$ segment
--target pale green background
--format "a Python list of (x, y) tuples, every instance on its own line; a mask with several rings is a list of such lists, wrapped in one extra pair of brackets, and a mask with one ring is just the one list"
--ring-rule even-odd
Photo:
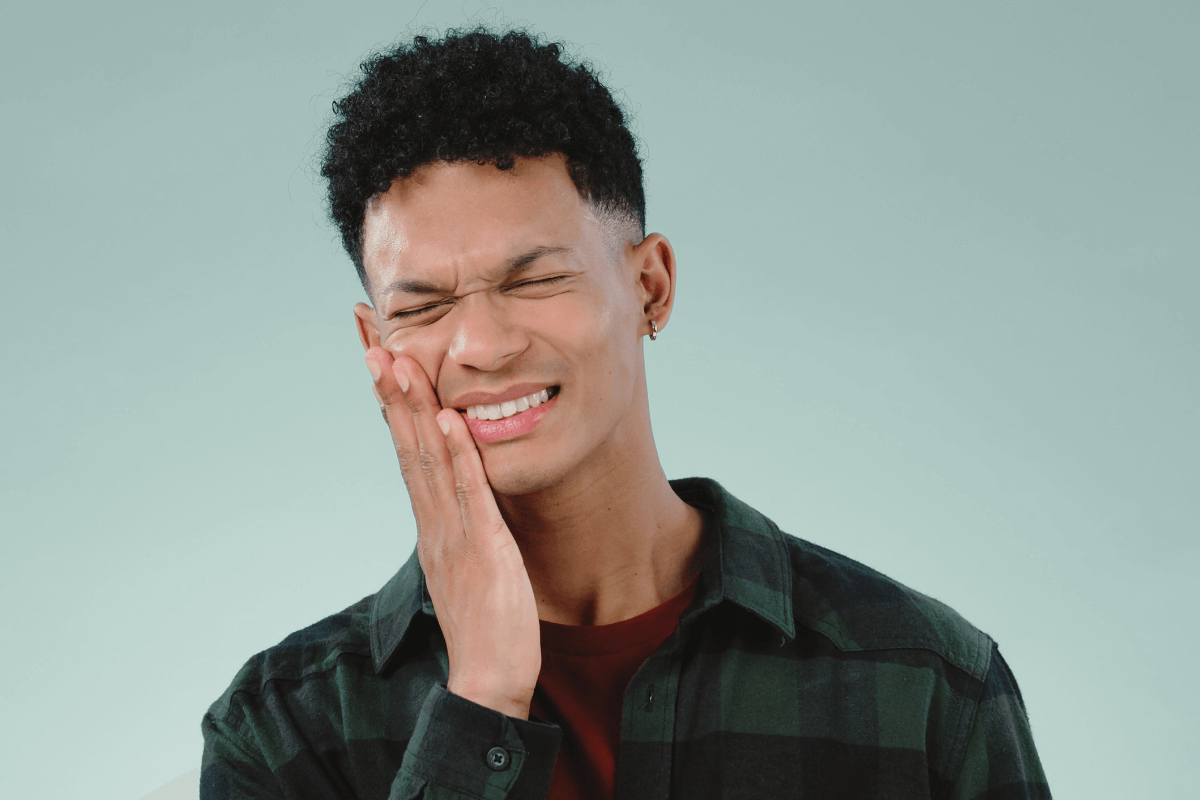
[(613, 3), (432, 1), (372, 3), (6, 3), (0, 6), (3, 408), (0, 418), (3, 628), (0, 797), (133, 800), (199, 765), (201, 715), (251, 654), (376, 590), (410, 553), (415, 531), (350, 318), (361, 291), (325, 217), (314, 165), (330, 103), (367, 52), (425, 24), (440, 30), (472, 17), (530, 23), (603, 67), (644, 144), (649, 226), (675, 243), (681, 278), (676, 315), (647, 355), (656, 437), (669, 476), (711, 475), (794, 533), (850, 555), (950, 604), (999, 641), (1021, 684), (1050, 782), (1059, 798), (1193, 797), (1197, 749), (1196, 636), (1200, 454), (1198, 274), (1200, 203), (1199, 7), (1195, 2)]

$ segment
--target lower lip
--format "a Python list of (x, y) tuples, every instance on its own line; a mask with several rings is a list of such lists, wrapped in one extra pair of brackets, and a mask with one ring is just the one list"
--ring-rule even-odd
[(476, 441), (484, 443), (492, 443), (515, 438), (531, 432), (541, 421), (556, 403), (558, 395), (551, 400), (509, 417), (498, 420), (483, 420), (464, 417), (471, 433)]

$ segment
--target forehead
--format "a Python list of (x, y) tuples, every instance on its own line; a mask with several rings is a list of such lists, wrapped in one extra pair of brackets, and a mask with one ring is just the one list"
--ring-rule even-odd
[(366, 209), (363, 228), (363, 262), (373, 286), (382, 286), (399, 277), (433, 277), (432, 272), (493, 267), (531, 247), (569, 245), (601, 234), (600, 224), (589, 205), (580, 196), (568, 174), (564, 157), (556, 154), (539, 158), (518, 158), (512, 170), (500, 170), (490, 164), (480, 165), (472, 162), (438, 163), (424, 166), (408, 178), (397, 179), (386, 192), (372, 199)]

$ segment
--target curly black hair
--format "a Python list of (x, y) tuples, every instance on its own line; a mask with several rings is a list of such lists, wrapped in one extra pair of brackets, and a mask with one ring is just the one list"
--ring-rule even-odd
[(328, 181), (329, 213), (368, 293), (362, 253), (362, 229), (367, 200), (387, 190), (395, 178), (409, 176), (419, 167), (435, 161), (471, 161), (511, 170), (516, 158), (559, 153), (565, 155), (570, 176), (581, 196), (604, 211), (622, 214), (644, 231), (645, 209), (641, 162), (621, 109), (586, 63), (572, 64), (563, 57), (564, 46), (520, 30), (497, 33), (479, 27), (468, 31), (451, 29), (437, 42), (422, 35), (361, 63), (362, 77), (348, 94), (333, 104), (334, 118), (328, 130), (321, 173)]

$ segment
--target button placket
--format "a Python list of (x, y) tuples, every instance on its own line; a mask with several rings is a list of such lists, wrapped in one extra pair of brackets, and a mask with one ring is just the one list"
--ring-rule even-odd
[[(626, 692), (625, 713), (623, 717), (621, 749), (618, 754), (617, 785), (617, 796), (630, 796), (664, 798), (669, 795), (670, 787), (671, 757), (670, 746), (674, 736), (674, 719), (680, 664), (668, 655), (654, 655), (649, 658), (635, 674)], [(644, 745), (649, 745), (656, 754), (651, 763), (645, 760)], [(639, 784), (628, 784), (628, 775), (639, 775)]]

